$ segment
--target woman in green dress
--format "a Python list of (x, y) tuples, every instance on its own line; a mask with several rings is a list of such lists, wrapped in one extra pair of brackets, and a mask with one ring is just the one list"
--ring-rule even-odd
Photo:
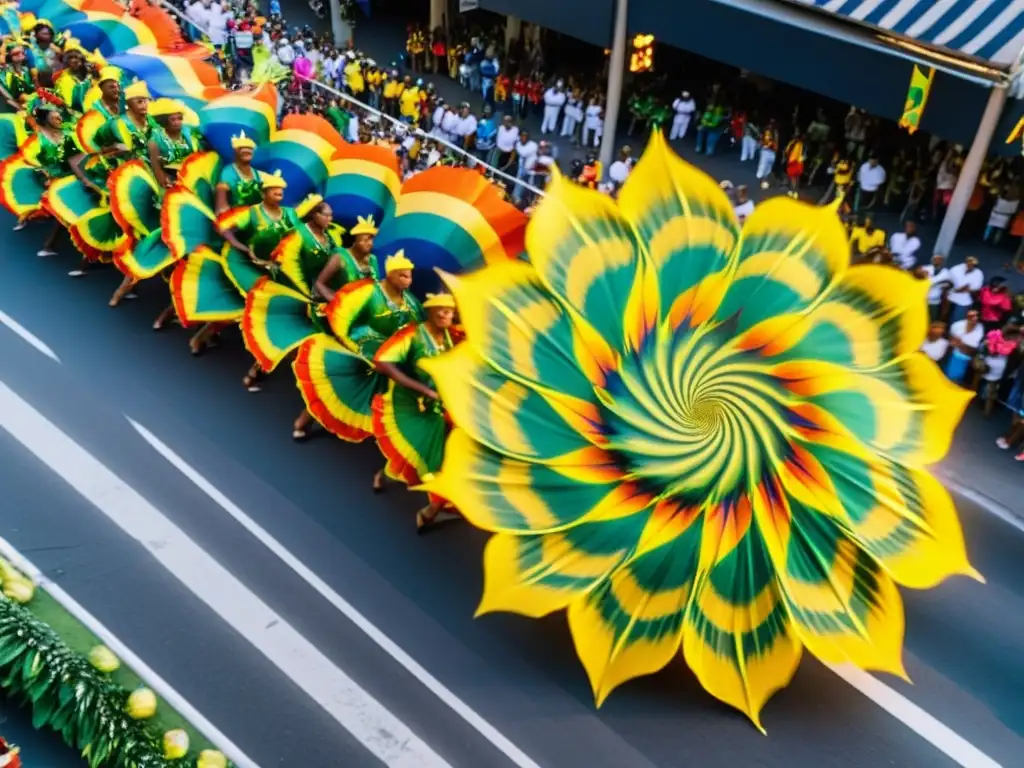
[(357, 216), (357, 223), (349, 232), (353, 239), (352, 244), (349, 248), (343, 248), (336, 251), (315, 281), (315, 289), (327, 302), (334, 298), (335, 291), (332, 287), (339, 273), (343, 275), (343, 285), (365, 278), (377, 280), (381, 278), (379, 263), (373, 252), (374, 239), (378, 232), (372, 216), (364, 218)]
[[(131, 166), (123, 165), (111, 178), (112, 209), (119, 224), (129, 237), (128, 245), (133, 249), (138, 243), (151, 254), (154, 247), (168, 252), (159, 233), (161, 204), (164, 192), (174, 186), (180, 166), (188, 156), (201, 149), (201, 135), (184, 124), (186, 108), (179, 100), (162, 98), (149, 103), (148, 115), (156, 124), (149, 137), (146, 161), (136, 160)], [(126, 276), (109, 301), (110, 307), (116, 307), (140, 279), (134, 269), (126, 269), (131, 254), (120, 252), (117, 262)], [(159, 330), (175, 310), (172, 304), (159, 315), (153, 327)]]
[[(287, 184), (279, 172), (262, 177), (262, 202), (245, 207), (232, 209), (217, 217), (217, 230), (226, 243), (221, 255), (222, 264), (225, 274), (238, 291), (244, 308), (244, 299), (260, 279), (276, 268), (271, 256), (277, 246), (285, 236), (302, 223), (296, 209), (281, 205)], [(255, 363), (243, 378), (243, 384), (249, 392), (260, 392), (259, 380), (261, 373), (260, 363)], [(243, 315), (240, 309), (238, 319)]]
[[(401, 250), (385, 260), (385, 277), (379, 280), (361, 279), (348, 283), (334, 293), (324, 313), (335, 339), (321, 333), (301, 346), (294, 368), (307, 408), (294, 425), (293, 439), (302, 440), (313, 417), (329, 431), (348, 442), (361, 442), (372, 435), (373, 420), (372, 405), (374, 397), (384, 391), (387, 379), (374, 373), (369, 362), (382, 344), (403, 326), (423, 319), (423, 310), (411, 291), (413, 264)], [(383, 490), (384, 474), (382, 469), (374, 478), (374, 490)]]
[(69, 272), (70, 277), (82, 277), (90, 264), (108, 259), (126, 237), (111, 214), (107, 186), (110, 174), (123, 161), (139, 154), (151, 128), (148, 112), (149, 93), (145, 83), (134, 83), (124, 92), (126, 108), (122, 111), (120, 81), (123, 73), (112, 67), (106, 67), (100, 72), (98, 88), (99, 95), (75, 127), (77, 151), (69, 162), (74, 177), (51, 189), (48, 198), (52, 212), (67, 228), (73, 242), (83, 257), (80, 267)]
[(32, 34), (27, 46), (33, 77), (36, 84), (42, 86), (51, 85), (54, 74), (60, 67), (62, 59), (62, 50), (54, 43), (55, 29), (52, 23), (45, 19), (37, 19), (30, 29)]
[[(35, 118), (39, 143), (38, 163), (42, 178), (43, 188), (40, 194), (40, 205), (44, 199), (46, 189), (54, 182), (71, 174), (70, 157), (77, 151), (71, 127), (66, 124), (60, 111), (51, 105), (44, 104), (36, 109)], [(53, 228), (37, 253), (38, 257), (49, 257), (57, 255), (56, 246), (63, 228), (60, 222), (55, 222)]]
[(63, 56), (64, 67), (56, 77), (54, 83), (54, 91), (62, 100), (69, 111), (79, 114), (84, 112), (84, 95), (93, 85), (89, 70), (86, 53), (76, 42), (72, 41), (65, 44)]
[[(455, 315), (455, 299), (449, 294), (428, 294), (422, 306), (426, 312), (426, 321), (405, 326), (380, 346), (374, 358), (375, 369), (390, 379), (386, 391), (376, 397), (373, 403), (373, 430), (379, 446), (387, 459), (386, 474), (415, 487), (441, 469), (448, 426), (448, 419), (431, 376), (421, 367), (421, 362), (454, 348), (451, 331)], [(431, 497), (428, 504), (416, 513), (417, 531), (421, 533), (436, 524), (457, 517), (442, 499)]]
[[(44, 200), (47, 189), (51, 183), (71, 173), (67, 160), (76, 150), (70, 128), (65, 123), (57, 105), (38, 99), (32, 111), (32, 125), (36, 130), (24, 140), (16, 153), (0, 163), (0, 202), (21, 222), (41, 217), (46, 211)], [(36, 255), (43, 257), (55, 255), (56, 242), (62, 228), (58, 222)]]
[(0, 69), (0, 94), (2, 94), (9, 109), (14, 112), (20, 111), (25, 97), (35, 92), (35, 88), (28, 63), (25, 45), (16, 41), (7, 44), (2, 69)]
[[(258, 204), (263, 200), (263, 190), (262, 183), (266, 175), (251, 166), (257, 144), (254, 140), (243, 131), (231, 138), (231, 145), (234, 155), (232, 163), (224, 166), (219, 170), (214, 190), (213, 210), (217, 217), (231, 210)], [(202, 324), (199, 330), (190, 340), (189, 344), (192, 355), (199, 355), (208, 345), (212, 347), (213, 341), (224, 327), (230, 323), (218, 322), (207, 322)]]
[[(340, 227), (333, 226), (333, 211), (320, 195), (311, 195), (295, 209), (301, 217), (301, 223), (283, 238), (272, 254), (274, 269), (269, 277), (262, 278), (248, 293), (241, 326), (245, 344), (254, 357), (261, 373), (271, 373), (283, 359), (310, 337), (330, 330), (323, 318), (324, 297), (316, 287), (327, 266), (343, 250), (340, 243)], [(306, 430), (314, 420), (304, 409), (294, 422), (292, 437), (297, 441), (307, 438)], [(340, 271), (324, 283), (332, 296), (347, 281), (345, 273)]]
[(221, 170), (215, 190), (215, 212), (218, 216), (231, 209), (259, 204), (263, 197), (262, 179), (265, 175), (251, 166), (257, 143), (243, 132), (231, 138), (231, 146), (234, 153), (233, 163), (224, 166)]

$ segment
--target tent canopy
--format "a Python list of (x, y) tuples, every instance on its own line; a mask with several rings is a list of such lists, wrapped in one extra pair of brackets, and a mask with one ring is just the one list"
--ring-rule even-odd
[(786, 0), (795, 3), (812, 6), (821, 11), (892, 33), (935, 48), (974, 58), (1000, 68), (1009, 69), (1016, 64), (1024, 45), (1024, 0)]

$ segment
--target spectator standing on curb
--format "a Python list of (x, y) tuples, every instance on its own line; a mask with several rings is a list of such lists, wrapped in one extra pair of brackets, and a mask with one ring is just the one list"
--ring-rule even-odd
[(678, 98), (673, 101), (672, 107), (674, 115), (669, 137), (670, 142), (684, 138), (686, 135), (696, 109), (696, 103), (688, 91), (683, 90)]
[(490, 105), (485, 105), (481, 117), (477, 122), (474, 155), (488, 165), (493, 165), (493, 154), (496, 144), (497, 125), (494, 119)]
[(594, 148), (599, 147), (604, 128), (603, 109), (600, 96), (594, 95), (591, 99), (584, 116), (584, 125), (581, 137), (581, 144), (584, 148), (590, 145), (592, 136), (592, 144)]
[(984, 337), (984, 329), (979, 320), (979, 313), (975, 310), (969, 310), (965, 318), (953, 323), (950, 327), (950, 342), (952, 351), (946, 364), (945, 371), (948, 378), (955, 383), (962, 383), (971, 368), (971, 361), (977, 353)]
[(973, 256), (968, 256), (963, 263), (955, 265), (949, 270), (949, 278), (952, 285), (947, 295), (951, 310), (950, 321), (954, 324), (965, 317), (973, 306), (984, 283), (984, 276), (982, 271), (978, 266), (978, 259)]
[(515, 158), (516, 145), (520, 136), (520, 129), (515, 125), (511, 115), (507, 114), (503, 116), (502, 123), (496, 130), (495, 143), (497, 152), (496, 165), (500, 169), (515, 176), (515, 167), (511, 172), (506, 170)]
[(926, 339), (921, 346), (921, 351), (937, 364), (942, 362), (946, 355), (949, 349), (950, 343), (945, 337), (946, 323), (939, 321), (932, 321), (929, 326)]
[(779, 144), (779, 136), (776, 122), (773, 117), (768, 123), (761, 135), (760, 151), (756, 175), (762, 189), (768, 189), (770, 185), (770, 176), (775, 163)]
[(887, 174), (885, 168), (881, 166), (877, 155), (871, 154), (867, 162), (861, 165), (857, 175), (858, 188), (855, 197), (854, 210), (858, 212), (862, 209), (871, 209), (876, 204), (879, 190), (885, 185)]
[(560, 114), (562, 109), (566, 103), (567, 99), (564, 87), (564, 81), (558, 80), (553, 86), (548, 88), (543, 94), (544, 108), (541, 133), (543, 135), (556, 131)]
[(946, 292), (952, 284), (948, 268), (945, 265), (945, 256), (937, 253), (932, 255), (931, 263), (921, 268), (929, 280), (930, 286), (927, 298), (930, 318), (934, 321), (940, 320), (942, 316), (942, 307)]
[(894, 233), (890, 238), (889, 247), (894, 257), (895, 263), (903, 269), (910, 271), (916, 266), (918, 253), (921, 247), (921, 242), (916, 233), (916, 222), (909, 220), (904, 223), (904, 231)]

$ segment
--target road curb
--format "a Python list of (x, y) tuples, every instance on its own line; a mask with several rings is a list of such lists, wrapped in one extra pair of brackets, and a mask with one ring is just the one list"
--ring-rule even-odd
[(963, 482), (955, 472), (939, 469), (935, 469), (935, 475), (947, 489), (963, 497), (1024, 532), (1024, 512), (1013, 510), (985, 493)]

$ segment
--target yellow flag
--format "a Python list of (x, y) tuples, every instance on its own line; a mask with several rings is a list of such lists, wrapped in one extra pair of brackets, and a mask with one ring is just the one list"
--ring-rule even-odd
[(907, 129), (908, 133), (912, 134), (918, 130), (925, 109), (936, 69), (930, 68), (926, 74), (918, 65), (914, 66), (903, 112), (899, 122), (899, 126)]
[[(1021, 118), (1006, 140), (1005, 144), (1011, 144), (1019, 140), (1024, 141), (1024, 118)], [(1022, 143), (1022, 154), (1024, 154), (1024, 143)]]

